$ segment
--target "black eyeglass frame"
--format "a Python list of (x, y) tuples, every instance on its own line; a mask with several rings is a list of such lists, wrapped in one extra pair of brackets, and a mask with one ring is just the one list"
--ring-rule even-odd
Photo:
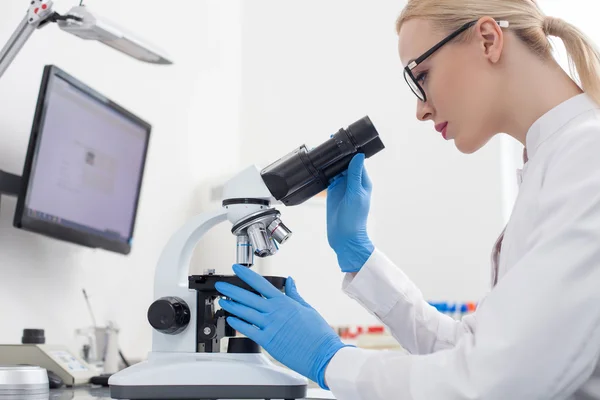
[[(436, 52), (442, 47), (462, 33), (476, 24), (480, 19), (472, 21), (465, 24), (442, 40), (416, 59), (409, 62), (407, 66), (404, 69), (404, 77), (407, 83), (417, 98), (423, 102), (427, 102), (427, 97), (425, 91), (414, 76), (412, 72), (415, 68)], [(496, 21), (502, 28), (508, 27), (508, 21)], [(418, 90), (418, 94), (415, 88), (415, 86)], [(409, 82), (409, 78), (413, 83)]]

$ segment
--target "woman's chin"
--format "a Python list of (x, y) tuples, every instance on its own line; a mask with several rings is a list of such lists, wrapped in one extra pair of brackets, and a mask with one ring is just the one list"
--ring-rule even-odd
[(473, 154), (484, 146), (488, 141), (474, 140), (471, 138), (466, 138), (463, 136), (457, 136), (453, 138), (456, 147), (461, 153), (468, 154)]
[(461, 153), (466, 154), (472, 154), (475, 150), (472, 145), (473, 144), (468, 141), (462, 140), (461, 137), (456, 137), (452, 139), (454, 142), (455, 146)]

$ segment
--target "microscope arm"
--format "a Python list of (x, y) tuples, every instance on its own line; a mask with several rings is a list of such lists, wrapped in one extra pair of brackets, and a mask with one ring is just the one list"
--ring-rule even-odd
[(185, 293), (189, 292), (188, 285), (189, 267), (194, 249), (202, 237), (211, 229), (218, 224), (227, 220), (227, 210), (223, 208), (212, 212), (203, 213), (193, 218), (184, 225), (172, 236), (163, 250), (156, 269), (155, 278), (155, 299), (165, 296), (177, 296), (182, 293), (174, 293), (174, 290)]
[[(163, 250), (159, 259), (155, 275), (155, 299), (167, 296), (177, 296), (188, 291), (188, 285), (189, 267), (193, 251), (203, 235), (218, 224), (227, 220), (234, 224), (245, 216), (261, 209), (261, 207), (253, 204), (240, 204), (221, 208), (216, 211), (206, 212), (194, 217), (174, 233)], [(247, 198), (273, 200), (268, 190), (260, 177), (260, 172), (256, 166), (249, 166), (224, 184), (224, 199), (232, 199)]]

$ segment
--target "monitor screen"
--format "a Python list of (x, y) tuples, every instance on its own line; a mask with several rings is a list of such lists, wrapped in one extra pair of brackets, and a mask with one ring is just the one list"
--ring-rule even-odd
[(141, 185), (151, 129), (149, 124), (80, 82), (55, 66), (47, 66), (44, 71), (31, 137), (23, 174), (22, 191), (19, 196), (15, 223), (17, 227), (86, 246), (95, 247), (126, 254), (130, 253)]

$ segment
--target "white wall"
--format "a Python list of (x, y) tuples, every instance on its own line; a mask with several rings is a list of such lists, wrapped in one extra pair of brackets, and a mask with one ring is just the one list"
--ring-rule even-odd
[[(430, 123), (420, 123), (415, 119), (416, 99), (405, 84), (396, 48), (395, 20), (404, 3), (390, 0), (370, 2), (356, 0), (300, 1), (254, 0), (244, 3), (243, 56), (242, 159), (248, 163), (256, 162), (269, 163), (303, 143), (309, 147), (318, 145), (336, 131), (367, 114), (371, 116), (388, 149), (368, 161), (368, 168), (375, 185), (370, 226), (374, 242), (412, 277), (428, 299), (457, 300), (478, 300), (487, 288), (491, 248), (502, 228), (502, 202), (499, 140), (495, 140), (483, 150), (472, 156), (461, 155), (451, 142), (445, 143)], [(307, 205), (295, 208), (282, 209), (284, 221), (294, 232), (293, 238), (283, 246), (280, 253), (268, 261), (265, 271), (271, 274), (296, 276), (300, 292), (321, 311), (332, 324), (365, 323), (374, 319), (340, 292), (341, 278), (333, 253), (328, 246), (325, 231), (325, 210), (323, 202), (313, 201)]]
[[(230, 146), (237, 141), (237, 103), (231, 100), (239, 97), (239, 21), (234, 18), (240, 7), (240, 1), (179, 1), (175, 4), (156, 0), (103, 1), (89, 0), (85, 3), (92, 9), (165, 49), (175, 61), (175, 65), (167, 67), (143, 64), (98, 43), (87, 43), (50, 26), (36, 32), (0, 82), (0, 169), (21, 174), (43, 66), (52, 62), (150, 122), (153, 130), (132, 254), (126, 257), (102, 251), (91, 250), (14, 229), (12, 223), (16, 199), (3, 197), (0, 212), (0, 302), (2, 306), (0, 328), (0, 343), (20, 342), (21, 330), (26, 327), (45, 328), (48, 343), (65, 343), (71, 340), (75, 329), (91, 324), (80, 289), (87, 288), (100, 323), (113, 318), (121, 327), (121, 345), (126, 355), (136, 358), (145, 356), (150, 347), (151, 332), (146, 319), (147, 308), (152, 300), (154, 267), (160, 251), (171, 232), (193, 213), (199, 212), (201, 207), (196, 203), (195, 189), (212, 176), (236, 167), (237, 151)], [(0, 15), (0, 42), (7, 40), (26, 12), (27, 2), (10, 0)], [(74, 1), (56, 0), (56, 11), (64, 12), (74, 5)], [(193, 22), (182, 20), (186, 9), (193, 10)]]

